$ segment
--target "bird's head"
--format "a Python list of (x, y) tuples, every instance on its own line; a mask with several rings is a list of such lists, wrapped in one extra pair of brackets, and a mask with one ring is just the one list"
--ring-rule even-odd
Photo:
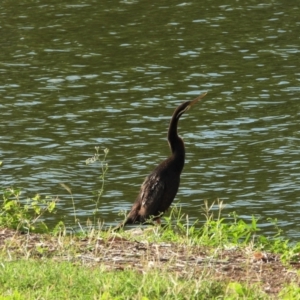
[(182, 114), (188, 110), (196, 103), (204, 97), (207, 93), (207, 92), (202, 94), (193, 100), (189, 101), (187, 101), (183, 103), (179, 106), (177, 108), (174, 113), (174, 116), (178, 119), (180, 118)]

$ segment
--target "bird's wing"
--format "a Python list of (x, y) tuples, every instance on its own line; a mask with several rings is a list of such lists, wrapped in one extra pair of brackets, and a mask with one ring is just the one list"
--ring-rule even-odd
[(145, 206), (150, 215), (157, 213), (158, 208), (160, 204), (163, 199), (163, 197), (165, 189), (165, 184), (163, 180), (161, 180), (160, 176), (158, 176), (154, 174), (147, 177), (144, 182), (142, 186), (141, 203), (142, 207)]

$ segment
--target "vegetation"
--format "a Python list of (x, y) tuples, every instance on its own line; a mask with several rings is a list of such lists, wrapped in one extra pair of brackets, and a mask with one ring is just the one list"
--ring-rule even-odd
[(128, 270), (120, 272), (106, 272), (100, 269), (83, 268), (79, 266), (64, 262), (60, 263), (54, 263), (50, 261), (39, 262), (29, 260), (23, 261), (7, 263), (1, 271), (0, 286), (0, 291), (5, 298), (1, 299), (47, 299), (213, 299), (223, 299), (225, 291), (227, 299), (234, 299), (238, 296), (244, 297), (249, 296), (253, 299), (266, 299), (264, 294), (259, 293), (253, 288), (246, 288), (242, 285), (237, 283), (226, 284), (221, 282), (205, 280), (187, 280), (181, 279), (177, 274), (161, 273), (155, 271), (151, 271), (142, 275), (136, 272)]
[(0, 209), (0, 226), (3, 227), (13, 228), (19, 230), (23, 230), (37, 232), (48, 232), (48, 228), (45, 222), (41, 221), (41, 217), (47, 212), (52, 213), (54, 211), (58, 198), (52, 198), (47, 196), (43, 198), (38, 194), (32, 198), (22, 199), (20, 189), (10, 188), (2, 189), (2, 201)]
[[(46, 214), (55, 213), (57, 199), (48, 197), (43, 198), (38, 195), (31, 199), (23, 199), (20, 189), (2, 189), (2, 201), (0, 208), (0, 299), (162, 299), (300, 299), (299, 274), (299, 258), (300, 244), (292, 244), (281, 237), (281, 230), (277, 227), (276, 220), (270, 220), (277, 230), (277, 235), (267, 238), (259, 234), (258, 220), (254, 216), (249, 224), (233, 213), (229, 221), (224, 218), (222, 212), (223, 203), (219, 201), (215, 204), (204, 203), (203, 213), (207, 221), (201, 226), (196, 222), (190, 223), (188, 216), (184, 215), (179, 208), (173, 208), (169, 215), (164, 217), (163, 226), (150, 226), (144, 229), (138, 225), (133, 229), (116, 233), (110, 230), (96, 230), (94, 225), (85, 230), (81, 227), (79, 234), (67, 234), (64, 224), (60, 221), (51, 232), (46, 224)], [(95, 207), (95, 215), (99, 207), (99, 200), (103, 192), (107, 167), (105, 160), (108, 150), (104, 154), (104, 158), (100, 159), (97, 148), (96, 154), (88, 163), (99, 161), (101, 165), (100, 188), (96, 194)], [(76, 208), (73, 201), (76, 225)]]

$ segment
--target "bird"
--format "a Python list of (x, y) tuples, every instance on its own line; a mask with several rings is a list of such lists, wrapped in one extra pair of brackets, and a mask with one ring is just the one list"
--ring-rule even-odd
[(185, 147), (182, 139), (177, 132), (178, 122), (181, 116), (195, 104), (204, 97), (207, 93), (203, 93), (192, 101), (187, 101), (179, 105), (175, 110), (171, 118), (167, 136), (169, 146), (171, 150), (171, 155), (157, 166), (145, 179), (141, 187), (138, 195), (130, 211), (123, 222), (113, 229), (118, 230), (128, 224), (141, 223), (147, 223), (149, 219), (160, 223), (160, 218), (171, 205), (178, 191), (180, 183), (180, 178), (185, 162)]

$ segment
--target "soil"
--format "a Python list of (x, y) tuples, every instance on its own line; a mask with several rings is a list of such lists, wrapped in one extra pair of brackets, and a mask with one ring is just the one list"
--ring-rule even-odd
[(12, 259), (23, 257), (26, 250), (26, 257), (38, 259), (45, 257), (60, 261), (69, 261), (92, 267), (100, 267), (109, 271), (130, 269), (145, 272), (154, 268), (169, 272), (173, 272), (183, 278), (194, 278), (212, 279), (231, 282), (242, 282), (250, 285), (257, 284), (267, 293), (275, 298), (285, 285), (292, 282), (300, 286), (300, 259), (294, 262), (284, 263), (280, 260), (280, 255), (262, 252), (256, 252), (250, 247), (242, 250), (238, 248), (226, 249), (218, 249), (205, 247), (197, 245), (183, 245), (176, 243), (153, 243), (134, 241), (134, 237), (129, 240), (116, 234), (105, 240), (100, 237), (85, 238), (73, 237), (66, 242), (66, 237), (61, 237), (37, 234), (24, 234), (8, 229), (0, 229), (0, 249), (8, 253), (13, 253)]

